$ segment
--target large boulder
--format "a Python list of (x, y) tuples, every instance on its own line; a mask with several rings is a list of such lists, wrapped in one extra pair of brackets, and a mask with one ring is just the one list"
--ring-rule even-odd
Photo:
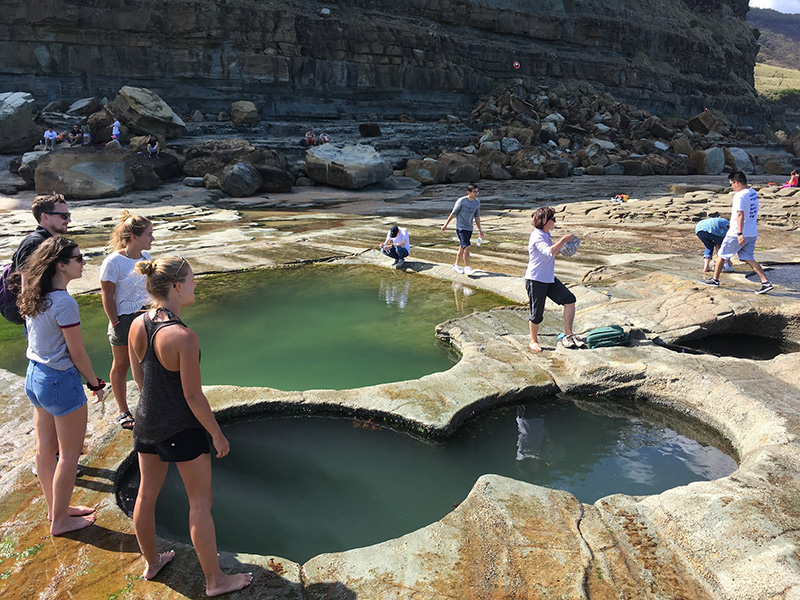
[(683, 137), (678, 137), (670, 142), (670, 147), (671, 151), (675, 154), (682, 154), (690, 157), (694, 150), (690, 142), (687, 138)]
[(113, 115), (120, 119), (133, 132), (143, 134), (161, 134), (168, 138), (180, 137), (185, 131), (185, 124), (159, 96), (154, 92), (146, 88), (140, 88), (129, 86), (125, 86), (119, 90), (115, 99), (105, 107)]
[(480, 148), (477, 154), (479, 161), (479, 166), (481, 177), (485, 179), (503, 180), (512, 179), (512, 176), (506, 168), (511, 163), (511, 157), (501, 151), (488, 148)]
[(231, 120), (235, 123), (250, 124), (260, 122), (260, 116), (254, 103), (249, 101), (238, 101), (231, 104)]
[(749, 154), (744, 149), (736, 147), (731, 148), (724, 148), (725, 154), (725, 163), (734, 170), (740, 170), (747, 174), (754, 174), (755, 168)]
[(703, 175), (718, 175), (723, 172), (725, 164), (725, 156), (723, 150), (718, 147), (714, 147), (707, 150), (697, 150), (690, 155), (689, 160), (697, 173)]
[(261, 186), (263, 181), (259, 173), (255, 168), (248, 164), (243, 162), (238, 162), (226, 167), (223, 171), (222, 175), (219, 179), (220, 188), (226, 193), (235, 197), (241, 197), (252, 196)]
[(262, 179), (262, 183), (258, 191), (270, 193), (286, 193), (291, 192), (295, 182), (294, 176), (287, 170), (272, 166), (266, 165), (253, 165), (258, 172)]
[(96, 146), (81, 146), (49, 153), (39, 159), (35, 174), (35, 184), (37, 193), (41, 194), (55, 192), (63, 194), (67, 199), (89, 199), (121, 196), (132, 188), (136, 179), (125, 161), (126, 156), (131, 155), (129, 150), (101, 148)]
[(716, 120), (712, 114), (708, 111), (705, 111), (688, 120), (688, 127), (695, 133), (707, 134), (712, 130), (716, 124)]
[[(91, 133), (93, 142), (98, 144), (111, 142), (112, 136), (113, 124), (116, 118), (104, 108), (90, 115), (87, 120), (87, 127)], [(129, 136), (129, 131), (127, 127), (124, 123), (120, 122), (120, 140), (128, 140)]]
[(77, 100), (71, 104), (66, 111), (66, 114), (72, 116), (87, 117), (103, 108), (102, 102), (98, 99), (93, 97)]
[(786, 149), (787, 151), (792, 153), (795, 157), (800, 158), (800, 133), (787, 140)]
[(232, 162), (237, 162), (255, 152), (255, 147), (243, 139), (223, 139), (221, 140), (210, 140), (198, 145), (193, 146), (187, 149), (184, 154), (187, 160), (183, 168), (184, 175), (201, 177), (209, 173), (220, 177), (225, 166)]
[(530, 180), (535, 180), (544, 179), (546, 176), (539, 154), (534, 150), (530, 149), (522, 149), (514, 155), (508, 169), (515, 179)]
[(365, 145), (346, 145), (339, 147), (332, 144), (326, 144), (309, 149), (306, 154), (305, 170), (308, 177), (317, 182), (345, 189), (359, 189), (367, 185), (381, 181), (392, 174), (392, 167), (385, 162), (377, 151), (373, 147)]
[[(140, 153), (132, 152), (126, 155), (125, 161), (131, 169), (137, 181), (135, 189), (152, 189), (152, 187), (156, 187), (159, 183), (150, 187), (138, 187), (140, 184), (139, 179), (148, 179), (147, 183), (141, 185), (149, 185), (155, 182), (149, 175), (145, 173), (145, 168), (152, 171), (161, 181), (177, 176), (180, 172), (180, 167), (178, 157), (168, 151), (162, 151), (158, 157), (151, 158), (144, 153)], [(134, 167), (134, 165), (142, 165), (144, 168), (140, 167)]]
[(32, 95), (25, 92), (9, 92), (0, 94), (0, 153), (10, 153), (31, 150), (41, 137), (42, 128), (34, 123), (35, 111), (35, 103)]
[(446, 183), (449, 177), (449, 171), (447, 167), (438, 161), (433, 159), (408, 159), (405, 170), (405, 176), (410, 177), (415, 179), (424, 185)]
[(441, 154), (438, 160), (447, 170), (449, 182), (458, 183), (474, 182), (480, 178), (479, 163), (476, 157), (466, 154), (451, 152)]
[(644, 176), (653, 175), (654, 171), (652, 166), (649, 162), (641, 160), (631, 159), (621, 161), (625, 175), (638, 176)]
[(39, 159), (48, 154), (48, 151), (34, 151), (23, 154), (18, 168), (17, 173), (25, 182), (27, 187), (31, 189), (35, 186), (35, 173)]

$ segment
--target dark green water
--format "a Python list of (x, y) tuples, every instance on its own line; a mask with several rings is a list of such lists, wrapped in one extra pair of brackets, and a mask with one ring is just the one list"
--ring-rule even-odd
[[(342, 389), (410, 379), (451, 368), (457, 357), (434, 337), (435, 326), (448, 319), (510, 303), (499, 296), (427, 277), (374, 267), (320, 265), (212, 276), (198, 279), (197, 302), (183, 312), (184, 321), (200, 335), (202, 353), (201, 370), (204, 384), (232, 384), (244, 386), (266, 386), (285, 390)], [(106, 332), (107, 323), (98, 295), (79, 297), (84, 340), (96, 370), (105, 378), (112, 362)], [(27, 366), (23, 329), (0, 318), (0, 366), (23, 376)]]
[[(410, 435), (349, 420), (313, 417), (277, 417), (223, 424), (223, 428), (231, 443), (231, 454), (222, 460), (213, 459), (214, 514), (219, 545), (222, 550), (278, 555), (301, 563), (318, 554), (366, 546), (400, 536), (440, 519), (464, 499), (480, 475), (492, 473), (571, 492), (588, 504), (611, 493), (650, 495), (694, 481), (721, 478), (736, 469), (736, 461), (715, 446), (725, 446), (703, 426), (643, 405), (625, 407), (609, 402), (575, 402), (550, 398), (481, 415), (465, 424), (454, 437), (445, 441), (418, 440)], [(172, 465), (157, 507), (158, 535), (188, 543), (188, 503), (176, 468)], [(138, 467), (132, 468), (123, 479), (118, 497), (121, 505), (130, 515), (138, 484)]]

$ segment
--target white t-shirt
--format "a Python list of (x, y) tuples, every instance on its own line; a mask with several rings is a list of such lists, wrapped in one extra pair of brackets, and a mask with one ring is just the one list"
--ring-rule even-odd
[(759, 208), (759, 202), (758, 195), (755, 190), (751, 188), (747, 188), (736, 193), (733, 198), (729, 230), (727, 236), (737, 237), (739, 231), (738, 228), (737, 213), (742, 210), (744, 218), (744, 223), (742, 231), (744, 237), (758, 237), (757, 222), (757, 216)]
[(65, 290), (58, 290), (50, 291), (45, 298), (45, 310), (33, 317), (26, 317), (26, 326), (28, 338), (28, 345), (25, 355), (28, 359), (60, 371), (65, 371), (74, 366), (62, 330), (80, 325), (79, 307), (75, 299)]
[(551, 254), (550, 248), (553, 246), (552, 238), (549, 234), (538, 228), (534, 228), (529, 238), (528, 250), (529, 254), (529, 259), (528, 266), (526, 270), (525, 278), (531, 280), (543, 283), (553, 283), (555, 279), (554, 269), (555, 261), (555, 256)]
[(59, 134), (55, 131), (46, 130), (43, 135), (44, 139), (57, 139)]
[(406, 228), (399, 228), (398, 235), (394, 237), (388, 236), (386, 241), (391, 240), (393, 245), (396, 247), (404, 247), (410, 254), (410, 237)]
[(134, 313), (152, 301), (147, 291), (145, 276), (134, 271), (135, 264), (142, 260), (150, 260), (149, 252), (143, 251), (141, 258), (132, 259), (115, 251), (105, 258), (100, 269), (100, 280), (114, 283), (116, 287), (114, 295), (116, 309), (118, 315)]

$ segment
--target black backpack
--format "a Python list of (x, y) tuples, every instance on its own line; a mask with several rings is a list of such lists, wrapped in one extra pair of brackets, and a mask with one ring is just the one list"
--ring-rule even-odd
[[(0, 275), (0, 314), (9, 321), (15, 324), (24, 324), (24, 319), (20, 314), (16, 302), (20, 284), (20, 275), (12, 269), (16, 261), (16, 256), (19, 250), (19, 245), (11, 263), (4, 266)], [(39, 244), (47, 239), (36, 230), (24, 239), (28, 239), (32, 236), (39, 238)], [(21, 247), (25, 240), (19, 244)]]

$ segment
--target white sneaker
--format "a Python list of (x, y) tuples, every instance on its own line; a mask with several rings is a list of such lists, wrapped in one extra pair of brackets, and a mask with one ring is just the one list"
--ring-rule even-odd
[(459, 266), (454, 264), (453, 267), (452, 266), (454, 272), (458, 274), (462, 274), (464, 273), (464, 269)]
[(475, 271), (470, 266), (466, 266), (463, 271), (466, 275), (470, 276), (474, 275)]

